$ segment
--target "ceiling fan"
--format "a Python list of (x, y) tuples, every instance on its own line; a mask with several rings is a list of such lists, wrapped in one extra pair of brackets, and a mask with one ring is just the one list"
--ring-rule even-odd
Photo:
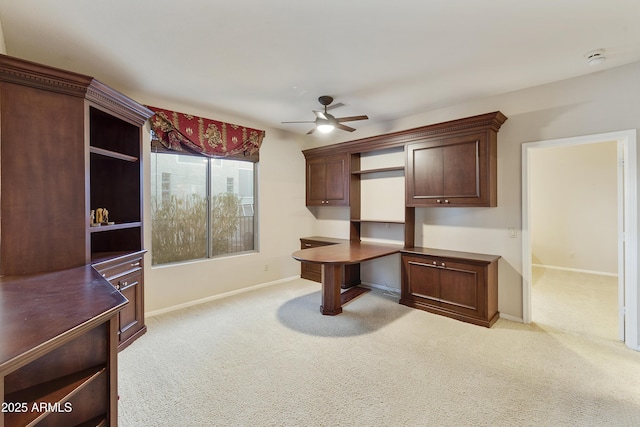
[(342, 103), (338, 103), (331, 106), (330, 105), (333, 101), (332, 96), (321, 96), (317, 99), (324, 107), (324, 111), (312, 110), (316, 117), (315, 121), (296, 121), (282, 122), (283, 124), (294, 123), (315, 123), (315, 127), (310, 130), (307, 134), (313, 134), (316, 130), (323, 133), (328, 133), (337, 128), (345, 131), (352, 132), (357, 129), (341, 124), (345, 122), (363, 120), (367, 120), (369, 116), (363, 115), (337, 118), (327, 112), (327, 111), (343, 105)]

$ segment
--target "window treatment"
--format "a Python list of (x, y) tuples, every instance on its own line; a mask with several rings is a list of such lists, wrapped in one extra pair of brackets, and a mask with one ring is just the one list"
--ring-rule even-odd
[(259, 130), (204, 118), (151, 106), (146, 106), (155, 113), (151, 120), (151, 126), (156, 138), (164, 148), (172, 151), (194, 153), (209, 157), (223, 157), (255, 162), (259, 161), (259, 150), (266, 131)]

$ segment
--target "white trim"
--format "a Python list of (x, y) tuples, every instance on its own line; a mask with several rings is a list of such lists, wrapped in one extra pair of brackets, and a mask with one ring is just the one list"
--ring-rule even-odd
[(598, 271), (579, 269), (557, 266), (538, 264), (533, 264), (532, 262), (531, 266), (534, 267), (547, 269), (552, 270), (564, 271), (589, 274), (602, 276), (613, 277), (618, 277), (618, 274)]
[(625, 335), (624, 340), (627, 347), (636, 350), (640, 350), (640, 328), (638, 310), (640, 304), (638, 286), (638, 268), (637, 225), (638, 215), (636, 130), (632, 129), (623, 131), (551, 140), (522, 143), (522, 233), (523, 323), (531, 323), (531, 272), (532, 266), (530, 224), (530, 159), (529, 155), (531, 150), (541, 148), (568, 146), (611, 141), (617, 141), (619, 146), (623, 147), (625, 166), (623, 175), (624, 197), (624, 270), (617, 275), (624, 278), (624, 301), (626, 306), (624, 311)]
[(393, 296), (400, 298), (401, 289), (394, 287), (362, 281), (360, 285), (361, 286), (372, 289), (378, 289), (383, 291)]
[(145, 313), (146, 318), (152, 317), (178, 310), (198, 305), (212, 301), (228, 297), (253, 291), (259, 289), (295, 280), (300, 279), (299, 275), (260, 284), (236, 290), (223, 293), (184, 303)]

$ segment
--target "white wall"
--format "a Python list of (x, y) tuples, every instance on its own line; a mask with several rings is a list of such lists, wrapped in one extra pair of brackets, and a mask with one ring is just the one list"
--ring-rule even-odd
[(608, 142), (533, 150), (530, 157), (531, 183), (531, 223), (532, 263), (541, 265), (613, 274), (617, 274), (617, 142)]
[[(393, 122), (359, 128), (356, 135), (337, 135), (330, 143), (398, 131), (498, 110), (503, 112), (508, 118), (498, 135), (498, 206), (494, 208), (429, 208), (417, 209), (416, 216), (417, 228), (416, 245), (421, 246), (502, 255), (499, 265), (499, 310), (504, 317), (522, 320), (522, 243), (520, 237), (509, 238), (509, 228), (521, 230), (521, 143), (640, 128), (640, 61), (629, 65), (597, 72), (584, 76), (424, 113)], [(319, 214), (316, 233), (340, 237), (348, 236), (348, 228), (334, 218), (341, 216), (348, 220), (348, 213), (333, 213), (330, 220)], [(326, 145), (329, 140), (320, 140), (317, 145)]]
[(6, 46), (1, 22), (0, 23), (0, 53), (3, 54), (7, 54)]

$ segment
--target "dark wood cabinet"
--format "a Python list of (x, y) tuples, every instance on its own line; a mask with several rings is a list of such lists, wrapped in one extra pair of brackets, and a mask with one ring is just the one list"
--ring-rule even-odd
[[(307, 164), (307, 205), (333, 205), (350, 206), (349, 219), (349, 242), (356, 243), (362, 240), (362, 224), (404, 224), (404, 248), (402, 257), (401, 299), (399, 303), (490, 328), (498, 318), (498, 256), (457, 252), (415, 247), (416, 235), (416, 210), (431, 207), (497, 207), (497, 133), (507, 119), (500, 111), (488, 113), (388, 134), (384, 134), (303, 151)], [(363, 203), (361, 199), (363, 179), (396, 176), (404, 172), (404, 221), (386, 220), (382, 218), (362, 219)], [(382, 167), (375, 165), (373, 169), (361, 168), (363, 156), (384, 152), (388, 155), (394, 151), (401, 152), (404, 159), (404, 167), (398, 166), (396, 161)], [(302, 276), (320, 282), (320, 265), (306, 265), (303, 261)], [(329, 186), (336, 201), (327, 203)]]
[(349, 206), (349, 185), (350, 173), (349, 169), (350, 156), (348, 155), (325, 156), (321, 157), (307, 158), (306, 163), (306, 206)]
[(497, 295), (497, 272), (499, 256), (422, 248), (408, 248), (401, 251), (402, 266), (401, 293), (400, 303), (406, 305), (486, 327), (492, 326), (499, 317)]
[[(53, 405), (72, 405), (73, 412), (35, 411), (29, 406), (28, 414), (0, 413), (0, 425), (117, 425), (117, 350), (144, 332), (143, 298), (142, 175), (142, 127), (153, 112), (91, 77), (0, 54), (0, 285), (0, 300), (4, 303), (0, 313), (0, 390), (5, 402), (40, 402)], [(116, 263), (129, 263), (129, 269), (109, 282), (90, 265), (117, 258)], [(109, 209), (109, 223), (91, 226), (90, 210)]]
[(407, 145), (406, 150), (407, 175), (406, 180), (406, 206), (434, 206), (453, 207), (470, 206), (491, 207), (497, 204), (497, 197), (496, 141), (486, 132), (446, 138), (436, 138)]
[[(301, 245), (301, 249), (307, 249), (324, 246), (338, 244), (349, 243), (349, 239), (339, 239), (317, 236), (300, 238)], [(360, 284), (360, 264), (345, 265), (344, 276), (341, 281), (341, 288), (346, 289)], [(321, 264), (301, 262), (301, 278), (314, 281), (320, 283), (322, 282)]]
[(143, 256), (146, 251), (140, 251), (110, 259), (93, 265), (96, 270), (127, 298), (130, 303), (118, 313), (117, 318), (118, 349), (121, 350), (126, 347), (137, 338), (146, 332), (144, 317)]

